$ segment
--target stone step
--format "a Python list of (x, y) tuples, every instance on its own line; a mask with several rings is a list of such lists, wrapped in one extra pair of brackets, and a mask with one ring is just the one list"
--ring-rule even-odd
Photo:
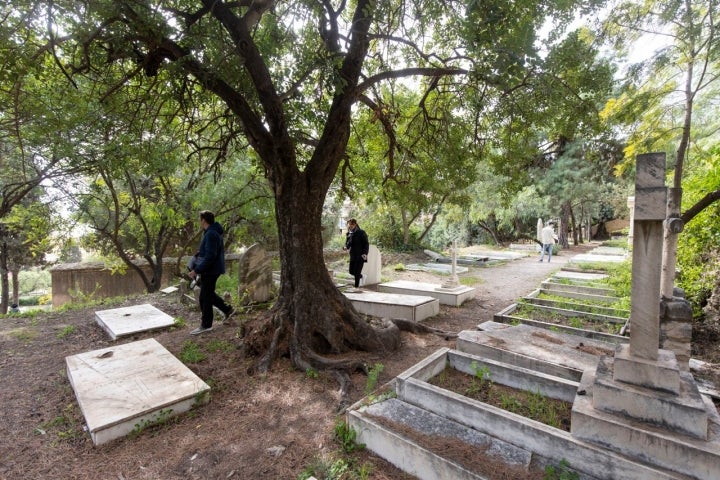
[(625, 336), (572, 327), (567, 325), (558, 324), (520, 317), (512, 314), (518, 309), (518, 304), (512, 304), (494, 315), (493, 320), (500, 323), (504, 323), (514, 325), (523, 324), (546, 329), (556, 332), (560, 332), (596, 340), (619, 344), (627, 343), (629, 339)]
[(579, 303), (571, 300), (563, 301), (539, 298), (533, 295), (534, 292), (529, 295), (522, 298), (523, 302), (547, 307), (551, 307), (581, 314), (595, 314), (607, 317), (612, 317), (616, 323), (620, 321), (625, 322), (629, 317), (630, 311)]
[(565, 289), (554, 289), (539, 288), (540, 293), (579, 300), (589, 301), (594, 303), (603, 304), (613, 304), (618, 301), (618, 298), (613, 296), (598, 295), (578, 292)]
[(608, 278), (608, 274), (596, 273), (584, 272), (568, 271), (563, 269), (552, 276), (559, 279), (568, 280), (572, 282), (585, 283), (589, 283), (596, 282)]
[(560, 303), (551, 301), (529, 298), (524, 298), (516, 305), (521, 306), (526, 305), (540, 312), (541, 317), (543, 312), (555, 314), (565, 317), (577, 317), (600, 324), (606, 323), (617, 324), (623, 324), (627, 321), (628, 317), (622, 317), (596, 312), (587, 311), (594, 307), (580, 306), (576, 309), (570, 308), (564, 308), (564, 306), (554, 306)]
[(553, 292), (566, 292), (579, 293), (591, 295), (613, 297), (615, 292), (610, 288), (591, 286), (576, 285), (561, 283), (550, 281), (545, 281), (540, 284), (542, 289)]

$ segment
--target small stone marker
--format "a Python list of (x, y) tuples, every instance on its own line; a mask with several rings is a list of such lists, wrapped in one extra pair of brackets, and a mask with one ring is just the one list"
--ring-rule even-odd
[(457, 242), (458, 241), (454, 240), (452, 245), (451, 252), (451, 274), (449, 278), (444, 282), (442, 284), (439, 290), (454, 290), (460, 287), (459, 279), (457, 275)]

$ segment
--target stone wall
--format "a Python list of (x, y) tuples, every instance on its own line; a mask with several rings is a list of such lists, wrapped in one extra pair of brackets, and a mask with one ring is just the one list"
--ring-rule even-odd
[[(73, 296), (78, 297), (78, 292), (83, 296), (90, 296), (95, 299), (146, 293), (145, 285), (135, 270), (127, 269), (125, 273), (114, 273), (101, 262), (86, 262), (84, 263), (61, 264), (50, 268), (52, 287), (52, 304), (54, 308), (73, 301)], [(173, 275), (178, 259), (174, 258), (164, 258), (163, 263), (163, 277), (160, 288), (164, 288), (170, 285), (178, 283), (179, 279)], [(226, 264), (227, 274), (237, 276), (238, 254), (228, 254), (226, 258)], [(146, 274), (151, 275), (151, 268), (145, 260), (137, 260), (135, 264), (139, 266)], [(181, 260), (180, 266), (184, 269), (189, 257)]]

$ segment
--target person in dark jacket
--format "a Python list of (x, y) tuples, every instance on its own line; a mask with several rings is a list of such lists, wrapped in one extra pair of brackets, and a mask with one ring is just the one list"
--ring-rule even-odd
[(211, 330), (214, 316), (213, 307), (217, 307), (225, 316), (226, 321), (235, 313), (233, 307), (229, 305), (220, 297), (215, 292), (217, 280), (225, 271), (224, 245), (222, 236), (224, 232), (223, 227), (217, 222), (212, 212), (205, 210), (200, 213), (200, 224), (204, 231), (199, 249), (195, 256), (189, 276), (195, 280), (199, 274), (201, 277), (199, 301), (202, 313), (200, 327), (192, 331), (191, 335), (197, 335)]
[(366, 232), (361, 229), (355, 219), (350, 219), (347, 223), (348, 231), (346, 235), (346, 241), (343, 249), (349, 252), (350, 259), (349, 266), (349, 272), (354, 278), (354, 285), (356, 289), (358, 288), (362, 277), (362, 270), (365, 262), (367, 262), (367, 257), (369, 250), (369, 242)]

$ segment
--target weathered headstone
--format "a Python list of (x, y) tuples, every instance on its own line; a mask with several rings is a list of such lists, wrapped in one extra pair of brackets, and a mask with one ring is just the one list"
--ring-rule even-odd
[(373, 285), (381, 283), (381, 268), (382, 264), (381, 259), (381, 254), (378, 248), (374, 245), (370, 245), (367, 262), (363, 269), (363, 273), (364, 277), (363, 281), (363, 285)]
[(271, 262), (264, 249), (259, 244), (252, 244), (241, 256), (239, 262), (239, 277), (238, 296), (244, 304), (268, 302), (272, 295), (272, 273)]

